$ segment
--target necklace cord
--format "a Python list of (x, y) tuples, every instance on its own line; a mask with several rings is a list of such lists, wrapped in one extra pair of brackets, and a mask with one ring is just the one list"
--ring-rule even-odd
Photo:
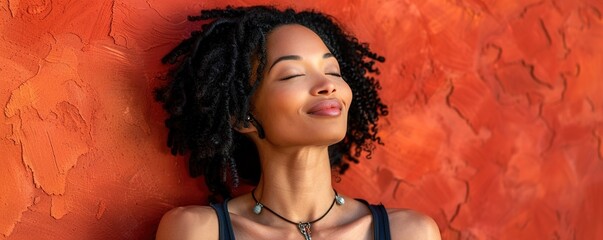
[(259, 204), (264, 208), (273, 214), (285, 221), (295, 225), (298, 225), (302, 223), (307, 223), (312, 224), (324, 218), (332, 209), (336, 202), (337, 196), (338, 196), (337, 191), (333, 189), (335, 193), (335, 197), (332, 202), (330, 206), (326, 212), (323, 215), (316, 219), (308, 222), (301, 222), (297, 223), (286, 218), (277, 213), (265, 205), (261, 203), (256, 199), (255, 192), (256, 189), (254, 188), (251, 193), (253, 200), (257, 203), (255, 204)]

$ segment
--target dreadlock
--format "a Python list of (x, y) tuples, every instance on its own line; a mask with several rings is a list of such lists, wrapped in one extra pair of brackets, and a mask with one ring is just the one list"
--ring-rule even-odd
[[(242, 179), (254, 185), (258, 183), (261, 172), (257, 150), (253, 142), (232, 128), (237, 127), (248, 127), (249, 122), (244, 120), (250, 110), (250, 99), (260, 82), (266, 63), (266, 38), (273, 28), (286, 24), (300, 24), (314, 31), (322, 40), (340, 64), (342, 76), (353, 91), (353, 100), (349, 110), (346, 137), (340, 142), (329, 147), (329, 155), (331, 166), (343, 174), (351, 162), (357, 163), (363, 151), (370, 157), (374, 147), (373, 143), (383, 144), (377, 134), (378, 117), (387, 115), (387, 106), (382, 103), (377, 91), (381, 89), (379, 82), (372, 75), (380, 74), (374, 62), (383, 62), (384, 58), (370, 51), (366, 43), (359, 43), (356, 38), (344, 32), (331, 17), (314, 11), (295, 12), (291, 9), (281, 10), (268, 6), (256, 6), (205, 10), (198, 16), (190, 16), (189, 21), (206, 21), (199, 31), (195, 31), (163, 58), (161, 62), (175, 65), (168, 74), (169, 83), (156, 91), (156, 99), (161, 102), (169, 115), (165, 123), (169, 130), (167, 142), (173, 155), (189, 153), (189, 172), (192, 177), (203, 175), (214, 200), (218, 197), (230, 197), (230, 189), (237, 186)], [(257, 62), (256, 66), (252, 65), (253, 61)]]

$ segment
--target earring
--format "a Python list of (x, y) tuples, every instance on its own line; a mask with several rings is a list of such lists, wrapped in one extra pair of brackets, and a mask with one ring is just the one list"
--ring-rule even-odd
[(265, 134), (263, 128), (259, 122), (250, 114), (246, 116), (246, 121), (250, 122), (251, 124), (255, 126), (258, 132), (258, 136), (260, 139), (264, 139), (265, 138)]

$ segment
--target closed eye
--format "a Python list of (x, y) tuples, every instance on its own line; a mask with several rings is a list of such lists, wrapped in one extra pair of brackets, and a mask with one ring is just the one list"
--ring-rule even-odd
[(287, 80), (297, 77), (304, 76), (304, 74), (296, 74), (298, 75), (293, 75), (287, 76), (283, 78), (280, 79), (282, 80)]
[(327, 73), (327, 75), (336, 76), (337, 77), (341, 77), (341, 74), (339, 73)]

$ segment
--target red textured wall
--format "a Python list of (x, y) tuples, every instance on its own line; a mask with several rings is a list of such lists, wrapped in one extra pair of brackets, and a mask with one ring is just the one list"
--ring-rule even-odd
[(202, 9), (229, 4), (269, 3), (302, 9), (312, 7), (333, 15), (362, 40), (387, 57), (382, 69), (383, 99), (390, 105), (390, 115), (382, 121), (381, 132), (386, 145), (377, 149), (372, 159), (353, 167), (336, 186), (340, 192), (395, 207), (407, 207), (420, 210), (435, 218), (445, 239), (603, 239), (603, 24), (603, 4), (600, 0), (496, 1), (465, 0), (451, 1), (442, 0), (280, 1), (102, 0), (89, 1), (47, 0), (10, 0), (0, 2), (0, 103), (4, 111), (0, 118), (0, 239), (150, 239), (162, 214), (173, 206), (205, 203), (207, 193), (201, 181), (188, 178), (183, 159), (170, 156), (165, 145), (166, 130), (162, 123), (164, 115), (150, 95), (165, 67), (158, 60), (194, 27), (184, 19)]

